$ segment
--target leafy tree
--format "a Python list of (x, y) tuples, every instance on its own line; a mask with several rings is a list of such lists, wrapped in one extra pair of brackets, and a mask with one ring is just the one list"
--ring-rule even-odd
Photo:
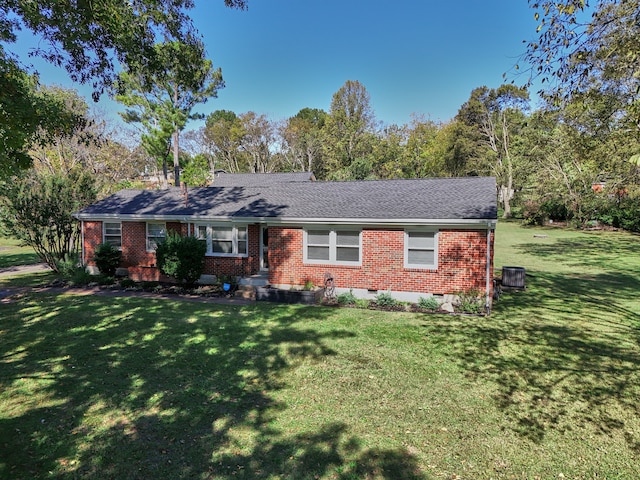
[(21, 169), (28, 168), (33, 162), (27, 150), (33, 146), (43, 146), (50, 143), (55, 139), (70, 135), (75, 131), (85, 126), (85, 118), (76, 112), (68, 110), (62, 99), (53, 92), (40, 87), (36, 77), (28, 75), (18, 67), (17, 63), (6, 57), (0, 45), (0, 177), (15, 174)]
[(196, 154), (195, 156), (186, 158), (184, 160), (183, 173), (182, 177), (185, 184), (190, 186), (194, 186), (198, 187), (205, 186), (209, 183), (211, 171), (209, 167), (209, 163), (206, 157), (201, 154)]
[(546, 87), (545, 93), (553, 103), (573, 101), (572, 97), (584, 94), (599, 94), (615, 101), (616, 109), (624, 115), (637, 132), (640, 121), (640, 81), (638, 77), (637, 59), (640, 48), (639, 0), (600, 0), (590, 3), (584, 0), (540, 1), (529, 1), (530, 5), (535, 11), (535, 17), (539, 22), (536, 38), (528, 42), (525, 60), (532, 65), (531, 78), (539, 77)]
[(33, 247), (43, 262), (47, 263), (54, 271), (59, 272), (59, 263), (78, 251), (80, 236), (80, 226), (78, 221), (73, 217), (73, 213), (95, 201), (96, 193), (92, 177), (84, 172), (73, 171), (64, 174), (60, 173), (51, 174), (43, 172), (30, 171), (19, 176), (13, 177), (2, 184), (2, 195), (0, 199), (0, 220), (6, 232), (20, 240), (24, 245)]
[(252, 111), (241, 114), (238, 118), (244, 133), (241, 138), (240, 143), (240, 149), (248, 156), (250, 172), (255, 173), (266, 173), (274, 171), (278, 168), (274, 163), (274, 158), (271, 153), (271, 148), (275, 141), (275, 130), (273, 125), (265, 115), (259, 115)]
[(327, 143), (327, 170), (334, 173), (346, 167), (359, 158), (366, 158), (371, 151), (370, 136), (375, 130), (375, 118), (373, 110), (370, 104), (370, 96), (366, 89), (360, 82), (348, 80), (333, 96), (329, 113), (326, 121)]
[(507, 84), (495, 89), (490, 89), (486, 87), (480, 87), (473, 90), (469, 100), (460, 108), (456, 118), (468, 126), (474, 127), (479, 143), (485, 147), (484, 153), (480, 155), (480, 171), (487, 171), (496, 177), (498, 184), (500, 200), (504, 208), (504, 217), (509, 218), (511, 214), (511, 200), (514, 190), (514, 171), (517, 154), (514, 150), (514, 140), (519, 131), (526, 123), (526, 118), (524, 113), (528, 108), (528, 93), (526, 89)]
[(217, 110), (207, 116), (204, 136), (218, 161), (218, 165), (224, 170), (231, 173), (235, 173), (248, 171), (248, 166), (243, 154), (240, 149), (245, 132), (243, 124), (235, 113), (231, 111), (221, 110)]
[(287, 158), (292, 170), (314, 172), (318, 178), (324, 178), (324, 167), (322, 159), (323, 146), (325, 137), (323, 128), (326, 122), (327, 114), (324, 110), (304, 107), (294, 116), (288, 119), (280, 128), (280, 135), (283, 141)]
[[(94, 2), (85, 1), (63, 2), (51, 0), (0, 0), (0, 113), (0, 123), (3, 127), (0, 136), (0, 174), (31, 165), (26, 150), (51, 131), (58, 132), (65, 127), (72, 129), (75, 125), (74, 119), (68, 117), (57, 102), (44, 96), (38, 91), (37, 80), (24, 68), (9, 48), (17, 40), (20, 29), (29, 30), (41, 40), (37, 49), (29, 53), (65, 68), (73, 81), (92, 84), (95, 100), (112, 85), (118, 65), (152, 78), (165, 70), (164, 59), (159, 56), (155, 46), (159, 39), (174, 41), (186, 45), (199, 45), (199, 40), (188, 15), (188, 10), (194, 6), (193, 0), (154, 0)], [(224, 0), (226, 5), (233, 8), (246, 8), (248, 0)]]
[(206, 243), (203, 241), (191, 236), (182, 237), (175, 232), (170, 232), (166, 239), (157, 246), (156, 252), (158, 267), (164, 275), (173, 276), (179, 283), (184, 283), (189, 287), (193, 286), (198, 280), (204, 271), (204, 267), (206, 248)]
[(127, 71), (120, 74), (115, 88), (119, 93), (115, 98), (128, 108), (121, 115), (126, 122), (141, 124), (144, 131), (142, 143), (148, 153), (162, 162), (166, 181), (167, 177), (166, 163), (171, 145), (173, 146), (174, 181), (176, 186), (180, 186), (179, 145), (179, 136), (189, 120), (202, 117), (197, 114), (192, 114), (192, 110), (197, 104), (204, 103), (210, 98), (217, 96), (217, 90), (224, 86), (220, 69), (214, 69), (211, 61), (204, 58), (204, 51), (201, 45), (185, 45), (175, 42), (169, 42), (156, 45), (157, 55), (162, 58), (166, 69), (150, 78), (135, 71)]

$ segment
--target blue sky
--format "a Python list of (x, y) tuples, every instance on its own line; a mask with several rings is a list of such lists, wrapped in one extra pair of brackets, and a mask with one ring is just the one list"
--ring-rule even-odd
[[(241, 11), (225, 8), (222, 0), (196, 0), (197, 6), (192, 13), (197, 27), (206, 42), (208, 55), (222, 70), (227, 87), (197, 111), (207, 114), (220, 108), (240, 113), (251, 110), (277, 121), (289, 117), (305, 107), (329, 109), (332, 95), (348, 80), (358, 80), (367, 88), (377, 120), (387, 124), (410, 122), (412, 112), (439, 121), (447, 121), (454, 116), (473, 88), (484, 85), (495, 88), (503, 82), (502, 74), (512, 69), (525, 48), (523, 41), (534, 37), (536, 24), (526, 0), (465, 0), (448, 2), (429, 0), (249, 0), (249, 10)], [(78, 88), (83, 95), (90, 96), (90, 88), (73, 85), (62, 72), (36, 62), (43, 83), (54, 83)], [(99, 103), (112, 118), (120, 106), (105, 99)], [(17, 50), (24, 52), (30, 44), (24, 41)]]

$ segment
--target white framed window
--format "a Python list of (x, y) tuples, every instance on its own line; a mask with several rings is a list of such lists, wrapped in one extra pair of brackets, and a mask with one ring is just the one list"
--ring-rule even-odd
[(121, 248), (122, 244), (122, 230), (120, 222), (103, 222), (103, 243), (107, 243), (117, 248)]
[(214, 256), (248, 256), (248, 241), (247, 226), (206, 224), (200, 224), (196, 226), (196, 233), (198, 238), (206, 241), (207, 245), (207, 255)]
[(163, 241), (166, 237), (166, 223), (161, 223), (155, 222), (153, 223), (149, 222), (146, 224), (147, 230), (146, 235), (147, 251), (154, 251), (159, 243)]
[(361, 230), (320, 228), (306, 229), (304, 232), (304, 250), (303, 259), (305, 263), (339, 264), (348, 265), (361, 265)]
[(405, 230), (404, 255), (404, 265), (406, 268), (437, 269), (437, 232), (433, 231), (409, 230)]

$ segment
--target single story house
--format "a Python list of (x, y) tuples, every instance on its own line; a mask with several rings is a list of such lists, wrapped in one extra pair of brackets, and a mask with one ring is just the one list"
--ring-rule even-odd
[(271, 181), (267, 175), (261, 185), (255, 183), (256, 178), (234, 185), (183, 189), (147, 190), (122, 190), (75, 213), (82, 224), (82, 260), (94, 270), (93, 252), (98, 244), (108, 241), (122, 249), (122, 266), (135, 280), (157, 280), (162, 278), (156, 266), (155, 246), (170, 231), (196, 236), (207, 242), (205, 276), (230, 275), (245, 277), (263, 273), (273, 287), (286, 288), (305, 285), (308, 281), (321, 286), (327, 273), (332, 277), (337, 292), (352, 290), (355, 296), (370, 297), (381, 292), (389, 292), (398, 299), (415, 301), (421, 296), (452, 294), (474, 290), (484, 293), (490, 303), (492, 284), (494, 233), (497, 220), (496, 182), (494, 177), (437, 178), (369, 181), (321, 182), (307, 178), (300, 181)]

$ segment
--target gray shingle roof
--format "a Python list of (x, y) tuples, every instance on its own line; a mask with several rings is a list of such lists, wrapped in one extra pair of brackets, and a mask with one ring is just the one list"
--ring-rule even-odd
[(315, 219), (340, 220), (409, 220), (413, 219), (446, 220), (493, 220), (497, 218), (496, 185), (494, 177), (465, 177), (374, 181), (332, 182), (290, 182), (257, 187), (206, 187), (189, 189), (187, 203), (180, 189), (156, 190), (123, 190), (88, 207), (77, 214), (79, 218), (88, 219), (104, 215), (154, 217), (183, 217), (251, 219), (264, 218), (287, 220)]
[(263, 173), (230, 173), (220, 172), (215, 175), (212, 186), (229, 187), (243, 186), (250, 187), (252, 186), (257, 187), (293, 182), (307, 182), (315, 180), (315, 176), (310, 172)]

